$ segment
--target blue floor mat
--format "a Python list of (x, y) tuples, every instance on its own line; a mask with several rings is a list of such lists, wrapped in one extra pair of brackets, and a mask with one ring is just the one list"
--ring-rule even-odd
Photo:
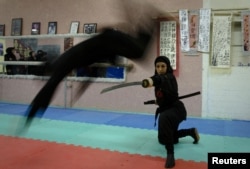
[[(102, 124), (118, 126), (137, 128), (144, 129), (148, 129), (157, 130), (157, 126), (154, 128), (154, 115), (150, 114), (119, 112), (110, 112), (106, 111), (94, 110), (62, 108), (49, 107), (44, 114), (43, 118), (55, 120), (78, 122), (90, 123), (97, 124)], [(250, 121), (230, 120), (207, 119), (201, 118), (194, 118), (188, 117), (186, 121), (184, 121), (180, 124), (179, 128), (184, 128), (197, 127), (200, 133), (206, 134), (226, 136), (245, 137), (250, 137), (250, 130), (249, 132), (250, 125)], [(23, 116), (29, 105), (16, 104), (0, 103), (0, 114), (18, 115)], [(39, 113), (37, 117), (42, 117)]]

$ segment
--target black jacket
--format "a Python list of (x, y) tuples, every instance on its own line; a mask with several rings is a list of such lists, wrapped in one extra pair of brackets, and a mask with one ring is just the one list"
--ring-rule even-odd
[(172, 73), (168, 73), (164, 75), (155, 75), (152, 77), (151, 77), (153, 81), (155, 89), (155, 93), (156, 101), (159, 107), (157, 111), (159, 112), (159, 113), (171, 108), (175, 108), (178, 114), (179, 119), (182, 120), (186, 120), (186, 117), (187, 113), (184, 105), (178, 98), (178, 86), (177, 81), (175, 77)]

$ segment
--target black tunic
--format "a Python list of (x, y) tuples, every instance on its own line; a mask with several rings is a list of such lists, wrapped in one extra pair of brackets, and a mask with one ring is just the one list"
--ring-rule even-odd
[(174, 142), (174, 136), (176, 133), (178, 129), (179, 124), (184, 120), (186, 120), (186, 117), (187, 113), (184, 105), (178, 98), (178, 85), (175, 77), (172, 73), (168, 73), (165, 75), (156, 75), (152, 77), (151, 77), (153, 81), (155, 88), (155, 93), (156, 101), (159, 106), (156, 112), (158, 114), (159, 112), (158, 136), (159, 142), (164, 145), (171, 144)]

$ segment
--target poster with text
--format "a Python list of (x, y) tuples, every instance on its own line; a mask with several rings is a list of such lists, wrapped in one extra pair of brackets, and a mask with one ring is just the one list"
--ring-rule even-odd
[(189, 25), (188, 10), (186, 9), (183, 9), (179, 10), (179, 15), (180, 29), (180, 33), (181, 47), (181, 51), (184, 52), (188, 52), (190, 50), (189, 43)]
[(213, 18), (213, 23), (212, 42), (211, 62), (211, 64), (212, 66), (222, 68), (229, 68), (230, 66), (231, 61), (230, 57), (231, 39), (231, 28), (232, 16), (218, 16), (214, 15)]
[(175, 70), (177, 69), (177, 25), (176, 21), (161, 21), (160, 24), (160, 35), (159, 50), (160, 55), (168, 57), (171, 63), (172, 68)]
[(199, 23), (199, 11), (197, 10), (191, 10), (193, 11), (189, 11), (189, 50), (186, 55), (198, 55), (197, 48), (198, 42), (197, 44), (198, 40)]
[(211, 9), (207, 9), (203, 8), (205, 9), (200, 9), (199, 14), (199, 26), (198, 47), (198, 51), (203, 52), (209, 52), (210, 50), (210, 32), (211, 14)]

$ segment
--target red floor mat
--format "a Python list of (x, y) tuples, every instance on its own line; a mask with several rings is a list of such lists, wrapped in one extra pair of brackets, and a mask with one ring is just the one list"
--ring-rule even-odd
[[(0, 169), (68, 169), (130, 169), (134, 168), (139, 169), (159, 169), (164, 168), (165, 159), (158, 157), (144, 156), (136, 154), (121, 153), (107, 150), (103, 150), (83, 147), (79, 146), (62, 144), (51, 142), (28, 139), (24, 139), (4, 136), (0, 136)], [(176, 163), (175, 169), (207, 169), (207, 163), (203, 162), (186, 161), (178, 159)]]

